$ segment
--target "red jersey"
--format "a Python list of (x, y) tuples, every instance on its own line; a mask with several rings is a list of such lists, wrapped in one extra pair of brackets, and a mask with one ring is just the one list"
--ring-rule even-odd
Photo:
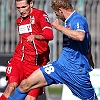
[[(49, 49), (48, 42), (53, 39), (53, 36), (52, 27), (49, 21), (48, 16), (44, 11), (36, 9), (37, 8), (33, 8), (33, 10), (28, 17), (24, 19), (20, 16), (16, 21), (17, 25), (18, 25), (19, 35), (20, 38), (19, 39), (18, 45), (17, 45), (15, 50), (14, 55), (15, 58), (20, 60), (23, 61), (28, 61), (28, 62), (33, 64), (36, 65), (45, 65), (49, 60), (49, 54), (50, 50)], [(27, 37), (32, 34), (35, 35), (43, 35), (44, 39), (45, 38), (44, 40), (40, 40), (36, 39), (31, 43), (27, 41)]]

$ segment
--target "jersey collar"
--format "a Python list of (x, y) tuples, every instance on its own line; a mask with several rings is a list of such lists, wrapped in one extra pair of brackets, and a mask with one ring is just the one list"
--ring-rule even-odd
[(77, 12), (74, 10), (69, 17), (65, 20), (65, 24), (69, 22), (70, 20)]

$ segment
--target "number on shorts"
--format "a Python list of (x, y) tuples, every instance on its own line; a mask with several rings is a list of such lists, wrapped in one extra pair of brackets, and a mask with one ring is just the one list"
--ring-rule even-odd
[(42, 67), (44, 68), (46, 73), (49, 74), (51, 74), (51, 72), (54, 72), (54, 66), (53, 68), (52, 64), (49, 64)]
[(7, 69), (7, 73), (10, 74), (12, 69), (12, 66), (8, 66)]

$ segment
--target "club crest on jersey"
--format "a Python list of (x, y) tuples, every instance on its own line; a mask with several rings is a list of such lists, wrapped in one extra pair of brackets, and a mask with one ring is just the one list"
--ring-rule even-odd
[(31, 24), (35, 24), (35, 20), (34, 16), (31, 16), (30, 18), (30, 22)]
[(70, 26), (68, 26), (68, 29), (70, 29)]
[(45, 18), (46, 22), (49, 22), (50, 24), (50, 21), (48, 17), (48, 15), (44, 14), (43, 17)]

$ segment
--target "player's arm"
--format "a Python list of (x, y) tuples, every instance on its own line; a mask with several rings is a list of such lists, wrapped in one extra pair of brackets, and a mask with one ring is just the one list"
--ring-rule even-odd
[[(47, 14), (44, 12), (40, 12), (38, 18), (39, 19), (38, 22), (42, 30), (42, 33), (39, 34), (41, 34), (41, 38), (49, 41), (52, 40), (53, 40), (53, 35), (52, 26), (49, 19)], [(38, 39), (38, 36), (36, 36), (36, 39)], [(39, 37), (40, 37), (40, 36), (39, 35)]]
[(31, 42), (35, 39), (39, 40), (43, 40), (46, 39), (42, 36), (44, 35), (33, 35), (33, 34), (27, 37), (27, 39), (28, 42)]
[[(38, 35), (33, 35), (33, 34), (27, 37), (27, 41), (30, 42), (31, 42), (35, 39), (43, 41), (41, 40), (47, 40), (48, 41), (53, 40), (53, 33), (51, 29), (46, 29), (43, 31), (44, 32)], [(49, 35), (50, 35), (50, 36), (49, 37)]]
[[(75, 30), (71, 30), (71, 29), (64, 27), (66, 26), (61, 25), (59, 19), (55, 19), (52, 23), (53, 27), (64, 34), (73, 39), (79, 41), (83, 41), (85, 36), (84, 32), (81, 28), (81, 30), (79, 30), (76, 28)], [(77, 25), (76, 24), (76, 26), (77, 26)]]

